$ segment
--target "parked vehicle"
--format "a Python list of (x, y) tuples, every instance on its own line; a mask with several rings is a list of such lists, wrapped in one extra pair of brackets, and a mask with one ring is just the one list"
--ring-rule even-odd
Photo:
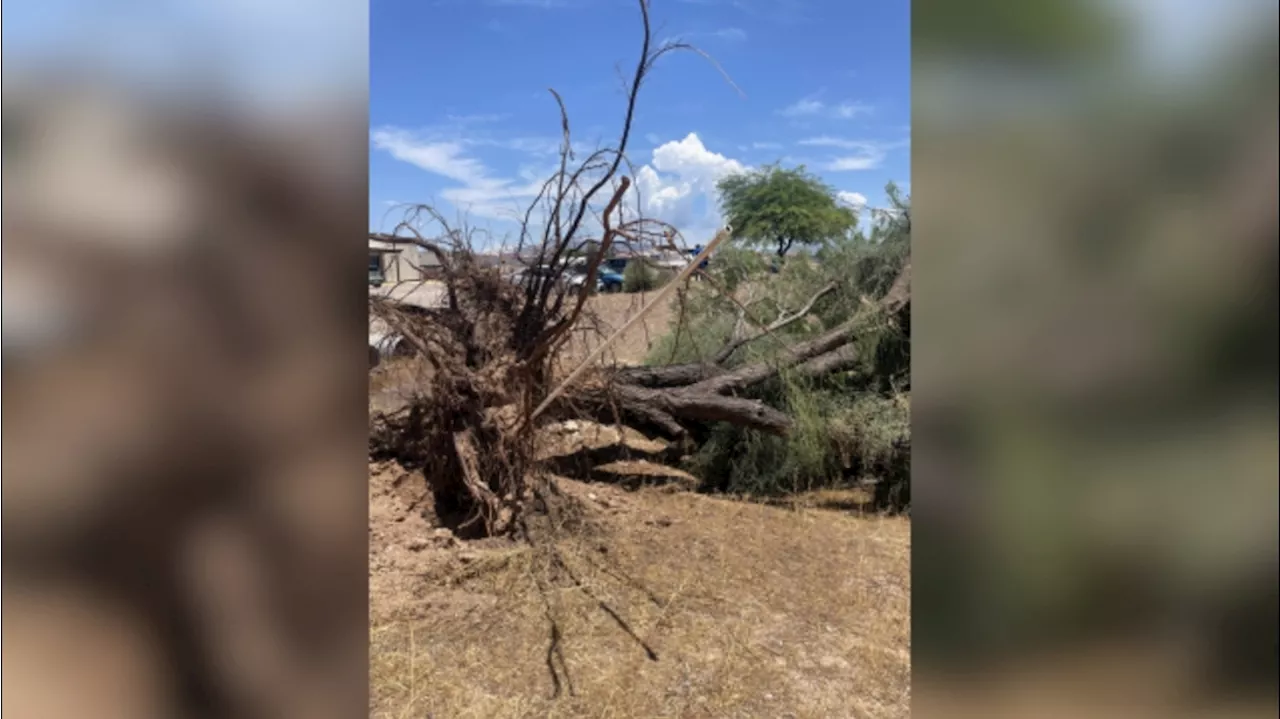
[(597, 283), (599, 291), (608, 292), (621, 292), (624, 280), (622, 275), (602, 265), (597, 269)]

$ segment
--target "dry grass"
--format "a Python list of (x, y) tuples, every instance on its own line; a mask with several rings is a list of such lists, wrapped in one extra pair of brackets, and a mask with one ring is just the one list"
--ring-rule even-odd
[[(824, 510), (778, 508), (690, 494), (646, 490), (630, 493), (611, 486), (561, 481), (561, 487), (585, 500), (593, 529), (579, 531), (541, 548), (495, 541), (484, 546), (459, 545), (432, 528), (418, 479), (392, 469), (375, 470), (371, 487), (371, 716), (376, 718), (499, 719), (510, 717), (813, 717), (898, 717), (910, 715), (909, 524), (905, 519), (862, 518)], [(555, 698), (549, 660), (563, 676), (564, 690)], [(558, 628), (559, 652), (550, 652), (553, 622)]]

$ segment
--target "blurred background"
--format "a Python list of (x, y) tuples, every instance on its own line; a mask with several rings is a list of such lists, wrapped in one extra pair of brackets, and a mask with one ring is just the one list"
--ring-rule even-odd
[[(27, 0), (3, 7), (3, 452), (4, 710), (26, 717), (348, 717), (366, 712), (365, 280), (361, 276), (367, 213), (367, 2), (108, 2)], [(1275, 2), (1162, 0), (917, 0), (914, 10), (915, 375), (915, 712), (921, 716), (1274, 716), (1276, 710), (1277, 524), (1277, 11)]]
[(913, 192), (915, 220), (913, 614), (914, 713), (920, 716), (1275, 716), (1277, 670), (1277, 3), (1260, 0), (1197, 3), (1178, 0), (1043, 0), (1039, 2), (918, 0), (913, 3)]
[(32, 717), (351, 717), (366, 713), (365, 281), (360, 275), (367, 210), (367, 5), (362, 2), (54, 2), (6, 2), (3, 21), (3, 456), (4, 713)]

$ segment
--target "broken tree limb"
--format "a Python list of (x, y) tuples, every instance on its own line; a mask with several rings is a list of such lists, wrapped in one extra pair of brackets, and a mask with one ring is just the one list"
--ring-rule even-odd
[(852, 369), (856, 366), (859, 359), (858, 349), (856, 345), (850, 343), (806, 361), (794, 369), (800, 377), (811, 378), (817, 378)]
[[(840, 348), (852, 341), (865, 326), (867, 315), (859, 315), (816, 338), (793, 345), (780, 357), (773, 361), (765, 361), (743, 366), (696, 383), (681, 390), (687, 392), (720, 394), (743, 389), (759, 384), (775, 376), (780, 372)], [(876, 303), (877, 307), (892, 316), (901, 311), (910, 301), (910, 263), (908, 262), (884, 297)]]
[[(726, 361), (739, 349), (767, 335), (771, 335), (808, 315), (817, 301), (837, 288), (837, 284), (833, 282), (826, 285), (808, 299), (801, 308), (789, 314), (784, 312), (773, 322), (766, 326), (759, 327), (756, 333), (733, 338), (720, 349), (711, 361), (718, 366)], [(747, 312), (747, 308), (742, 306), (742, 319), (751, 320)]]
[(791, 426), (791, 420), (787, 415), (758, 400), (682, 390), (678, 391), (625, 387), (620, 389), (619, 394), (631, 403), (646, 404), (670, 415), (678, 420), (692, 420), (700, 422), (714, 422), (721, 421), (779, 435), (785, 434)]
[(787, 415), (759, 400), (721, 395), (665, 389), (655, 389), (616, 384), (608, 388), (579, 389), (565, 394), (548, 407), (546, 414), (551, 417), (576, 418), (587, 417), (605, 424), (619, 423), (670, 438), (680, 438), (688, 433), (682, 422), (725, 422), (778, 435), (785, 435), (793, 424)]
[(640, 366), (620, 368), (612, 374), (616, 382), (650, 388), (671, 387), (681, 387), (690, 385), (709, 379), (725, 372), (722, 368), (714, 365), (699, 363), (686, 363), (666, 366)]

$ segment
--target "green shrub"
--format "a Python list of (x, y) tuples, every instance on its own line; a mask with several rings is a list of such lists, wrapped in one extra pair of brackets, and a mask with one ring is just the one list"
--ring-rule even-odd
[(626, 264), (623, 274), (623, 291), (627, 293), (643, 292), (652, 290), (656, 285), (656, 271), (640, 258), (634, 258)]
[(906, 505), (910, 463), (909, 441), (910, 427), (909, 404), (905, 396), (885, 396), (875, 393), (845, 393), (785, 382), (773, 391), (782, 397), (775, 405), (786, 409), (795, 422), (787, 437), (772, 436), (722, 423), (715, 425), (691, 463), (691, 470), (703, 480), (706, 490), (752, 496), (779, 496), (872, 480), (877, 481), (877, 496), (885, 506)]
[(676, 275), (672, 271), (654, 266), (641, 258), (635, 258), (628, 262), (623, 273), (623, 291), (629, 293), (653, 291), (667, 284)]

